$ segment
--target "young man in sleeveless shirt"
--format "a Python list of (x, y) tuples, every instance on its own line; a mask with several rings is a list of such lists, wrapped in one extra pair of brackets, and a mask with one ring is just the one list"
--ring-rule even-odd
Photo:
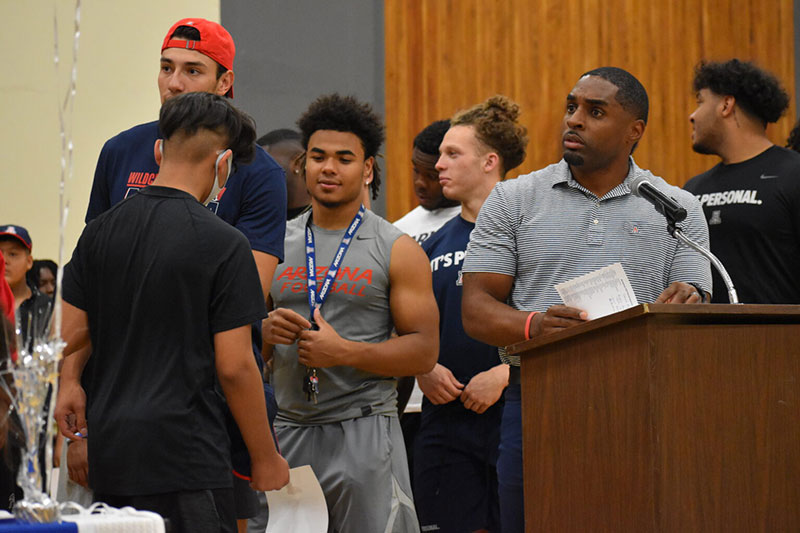
[(311, 465), (323, 488), (329, 511), (329, 530), (341, 533), (371, 531), (411, 532), (420, 530), (412, 500), (405, 449), (396, 410), (396, 377), (429, 372), (435, 361), (438, 342), (438, 315), (431, 287), (430, 266), (421, 248), (410, 237), (362, 206), (365, 185), (373, 186), (377, 172), (374, 161), (383, 138), (383, 125), (368, 105), (334, 94), (317, 99), (298, 121), (306, 151), (305, 174), (313, 209), (286, 224), (285, 261), (277, 270), (270, 295), (274, 307), (264, 325), (265, 339), (274, 346), (272, 379), (280, 408), (275, 425), (281, 448), (291, 466)]

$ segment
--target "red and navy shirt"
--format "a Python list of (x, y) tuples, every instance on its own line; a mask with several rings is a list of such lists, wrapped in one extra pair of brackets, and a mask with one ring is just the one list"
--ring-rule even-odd
[[(285, 232), (286, 210), (286, 185), (284, 171), (262, 148), (256, 146), (256, 153), (252, 163), (237, 165), (237, 169), (230, 177), (219, 202), (211, 202), (208, 207), (221, 218), (241, 231), (249, 241), (252, 249), (277, 257), (282, 262), (284, 254), (283, 243)], [(86, 219), (87, 223), (116, 204), (133, 195), (154, 181), (159, 170), (153, 154), (154, 144), (157, 139), (162, 138), (157, 121), (136, 126), (117, 135), (106, 142), (100, 154), (96, 168)]]

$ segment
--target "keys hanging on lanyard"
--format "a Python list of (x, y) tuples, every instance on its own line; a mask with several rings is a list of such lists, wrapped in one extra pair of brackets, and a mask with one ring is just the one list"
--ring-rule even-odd
[[(319, 381), (316, 368), (310, 367), (306, 367), (306, 373), (303, 380), (303, 391), (307, 397), (307, 401), (317, 404), (318, 402), (319, 386)], [(319, 326), (312, 320), (311, 321), (312, 326), (310, 330), (319, 330)]]
[[(313, 330), (319, 330), (319, 326), (314, 321), (314, 310), (322, 307), (340, 267), (351, 242), (362, 222), (366, 207), (362, 204), (342, 237), (338, 250), (328, 270), (321, 288), (317, 293), (315, 246), (314, 236), (311, 226), (311, 214), (306, 225), (306, 265), (311, 328)], [(307, 367), (303, 382), (303, 391), (306, 395), (308, 400), (317, 403), (319, 391), (319, 380), (315, 368)]]
[(319, 380), (316, 372), (316, 368), (307, 367), (303, 385), (303, 390), (306, 394), (308, 402), (318, 403), (319, 385)]

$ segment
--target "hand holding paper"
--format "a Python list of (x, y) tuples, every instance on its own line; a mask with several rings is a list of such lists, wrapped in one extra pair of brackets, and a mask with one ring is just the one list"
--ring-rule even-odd
[(556, 290), (566, 305), (587, 311), (589, 321), (598, 318), (636, 306), (638, 302), (625, 272), (620, 263), (616, 263), (590, 273), (556, 285)]
[(290, 483), (278, 491), (271, 491), (266, 493), (269, 507), (269, 520), (266, 533), (274, 533), (291, 531), (297, 533), (326, 533), (328, 525), (328, 512), (327, 507), (322, 489), (310, 465), (290, 469)]

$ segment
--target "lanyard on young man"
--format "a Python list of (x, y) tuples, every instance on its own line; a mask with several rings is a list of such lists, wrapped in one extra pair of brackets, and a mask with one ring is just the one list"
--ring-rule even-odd
[[(322, 307), (327, 297), (352, 240), (361, 224), (365, 213), (365, 206), (362, 204), (344, 234), (337, 251), (329, 267), (321, 287), (317, 292), (315, 246), (314, 235), (311, 225), (312, 216), (310, 216), (306, 225), (306, 262), (308, 293), (308, 299), (310, 311), (310, 321), (313, 329), (319, 329), (314, 320), (314, 310)], [(317, 402), (318, 388), (318, 379), (315, 368), (308, 367), (303, 384), (303, 391), (307, 393), (308, 401)]]

